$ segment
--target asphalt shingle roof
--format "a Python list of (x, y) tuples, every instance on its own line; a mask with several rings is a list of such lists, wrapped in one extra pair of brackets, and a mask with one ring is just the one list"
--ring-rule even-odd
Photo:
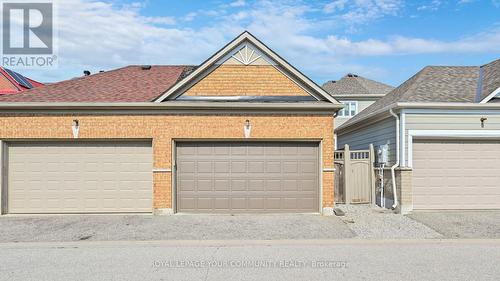
[(480, 100), (482, 100), (488, 96), (500, 86), (500, 59), (497, 60), (482, 66), (482, 85), (480, 95)]
[[(431, 102), (449, 102), (478, 103), (490, 94), (500, 86), (500, 60), (496, 60), (483, 66), (427, 66), (405, 82), (346, 122), (340, 127), (345, 128), (357, 122), (367, 116), (383, 108), (399, 102), (416, 102), (420, 103)], [(480, 68), (483, 73), (481, 81), (480, 79)], [(477, 86), (482, 84), (482, 88)], [(482, 91), (478, 93), (478, 88)]]
[(329, 81), (323, 84), (323, 88), (332, 96), (339, 95), (363, 95), (382, 94), (386, 94), (395, 88), (392, 86), (353, 74), (348, 74), (337, 81)]
[(128, 66), (122, 68), (64, 81), (25, 91), (15, 95), (6, 95), (0, 96), (0, 102), (149, 102), (155, 99), (179, 81), (188, 72), (194, 67), (190, 66), (153, 66), (148, 70), (142, 69), (142, 66)]

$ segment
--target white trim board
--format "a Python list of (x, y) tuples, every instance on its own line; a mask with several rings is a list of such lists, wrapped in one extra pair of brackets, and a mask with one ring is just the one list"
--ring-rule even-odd
[(408, 167), (413, 167), (413, 138), (432, 138), (455, 139), (470, 139), (493, 138), (500, 138), (500, 130), (408, 130)]
[(498, 88), (482, 100), (481, 99), (480, 104), (483, 104), (488, 102), (496, 96), (500, 94), (500, 87), (498, 87)]
[[(356, 100), (343, 100), (339, 102), (345, 106), (339, 111), (337, 115), (338, 118), (344, 118), (349, 119), (353, 117), (359, 113), (360, 112), (359, 107), (359, 102)], [(350, 115), (351, 111), (350, 106), (349, 109), (348, 116), (344, 115), (340, 115), (340, 112), (344, 109), (346, 109), (346, 107), (344, 107), (349, 103), (355, 103), (356, 111), (354, 115)]]
[(428, 108), (430, 109), (404, 109), (406, 113), (411, 114), (424, 114), (447, 115), (451, 115), (449, 114), (458, 115), (500, 115), (500, 110), (490, 109), (491, 110), (477, 109), (461, 109), (463, 110), (457, 109), (432, 109)]

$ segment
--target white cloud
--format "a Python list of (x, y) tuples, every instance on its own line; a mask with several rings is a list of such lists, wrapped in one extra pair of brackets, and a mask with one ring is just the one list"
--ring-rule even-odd
[(245, 0), (239, 0), (235, 1), (229, 4), (232, 7), (241, 7), (246, 5), (246, 4)]
[(459, 0), (458, 3), (460, 5), (472, 3), (476, 1), (477, 0)]
[(348, 32), (354, 32), (359, 30), (359, 28), (376, 20), (389, 16), (397, 16), (404, 6), (404, 0), (335, 0), (324, 5), (322, 9), (325, 14), (329, 17), (330, 21), (338, 25), (343, 25)]
[[(97, 1), (71, 0), (57, 0), (55, 3), (57, 15), (56, 29), (57, 31), (58, 69), (54, 71), (26, 71), (34, 74), (35, 78), (44, 81), (51, 81), (70, 78), (80, 74), (85, 69), (89, 69), (94, 72), (102, 69), (106, 70), (131, 64), (195, 64), (204, 60), (210, 53), (220, 47), (223, 42), (236, 34), (208, 28), (194, 30), (176, 25), (176, 20), (172, 17), (144, 17), (140, 13), (143, 6), (136, 4), (121, 6), (114, 4)], [(189, 14), (193, 18), (196, 14)]]
[(345, 6), (348, 1), (349, 0), (335, 0), (325, 5), (323, 9), (325, 13), (331, 13), (344, 10)]
[(191, 12), (189, 13), (182, 18), (183, 21), (188, 22), (193, 21), (196, 17), (199, 14), (195, 12)]
[(500, 29), (495, 29), (491, 31), (453, 41), (446, 41), (396, 36), (386, 41), (371, 39), (360, 41), (353, 41), (343, 38), (339, 38), (335, 36), (329, 36), (327, 39), (327, 45), (329, 49), (338, 54), (352, 56), (378, 56), (382, 55), (387, 56), (398, 55), (421, 54), (432, 54), (441, 53), (445, 54), (452, 53), (478, 53), (495, 52), (500, 49)]
[[(434, 11), (438, 10), (443, 3), (439, 0), (433, 0), (428, 3), (417, 7), (417, 10), (422, 11), (428, 10), (433, 11)], [(467, 1), (471, 1), (469, 0), (464, 0)]]
[(147, 23), (159, 24), (170, 25), (174, 25), (176, 22), (174, 18), (172, 17), (146, 17), (144, 18)]
[[(399, 36), (394, 36), (384, 39), (353, 40), (349, 38), (332, 35), (323, 35), (325, 28), (335, 26), (336, 21), (332, 21), (329, 13), (324, 20), (309, 14), (321, 11), (324, 6), (314, 7), (305, 2), (295, 3), (264, 0), (248, 3), (249, 9), (237, 9), (232, 12), (220, 11), (193, 11), (182, 17), (145, 17), (141, 15), (142, 5), (119, 6), (95, 0), (57, 0), (58, 12), (58, 28), (59, 70), (33, 72), (37, 78), (43, 81), (53, 81), (81, 74), (82, 70), (89, 69), (94, 72), (102, 69), (106, 70), (131, 64), (199, 64), (243, 30), (249, 30), (291, 63), (311, 76), (325, 78), (339, 76), (349, 71), (376, 77), (385, 73), (384, 69), (351, 62), (353, 57), (403, 55), (407, 54), (466, 53), (497, 52), (500, 48), (500, 29), (452, 41), (447, 41)], [(351, 19), (353, 24), (365, 24), (384, 15), (397, 14), (403, 4), (397, 0), (355, 0), (346, 2), (344, 7), (336, 6), (333, 18), (341, 17)], [(201, 28), (186, 28), (186, 21), (194, 20), (198, 17), (210, 17), (211, 23)]]

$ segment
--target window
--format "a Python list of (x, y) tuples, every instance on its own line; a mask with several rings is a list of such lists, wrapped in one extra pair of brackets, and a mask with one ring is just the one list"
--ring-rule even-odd
[(351, 117), (357, 114), (358, 112), (358, 102), (356, 101), (342, 101), (342, 102), (345, 106), (338, 114), (339, 117)]

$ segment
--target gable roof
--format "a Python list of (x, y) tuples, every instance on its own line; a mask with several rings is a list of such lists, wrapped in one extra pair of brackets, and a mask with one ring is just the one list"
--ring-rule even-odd
[(64, 81), (25, 91), (15, 95), (6, 95), (0, 96), (0, 102), (150, 102), (156, 99), (164, 90), (169, 88), (173, 85), (187, 72), (194, 67), (190, 66), (153, 66), (147, 70), (140, 66), (128, 66), (122, 68)]
[[(476, 104), (480, 102), (482, 96), (488, 96), (491, 92), (500, 87), (500, 60), (496, 60), (483, 66), (427, 66), (395, 89), (347, 121), (337, 129), (344, 129), (364, 119), (382, 109), (398, 103), (434, 103), (438, 102), (449, 103), (465, 103)], [(478, 94), (482, 91), (490, 92), (487, 94)]]
[(335, 97), (337, 95), (385, 95), (395, 88), (394, 87), (380, 82), (376, 81), (354, 74), (349, 73), (336, 82), (332, 80), (324, 83), (322, 87), (331, 95)]
[(164, 92), (159, 98), (154, 101), (158, 102), (162, 102), (176, 97), (182, 94), (187, 89), (184, 89), (190, 85), (188, 84), (207, 71), (218, 61), (223, 58), (240, 45), (245, 42), (249, 42), (255, 46), (261, 52), (272, 59), (287, 72), (288, 72), (309, 88), (309, 92), (314, 96), (319, 97), (333, 104), (340, 104), (336, 100), (323, 89), (295, 68), (246, 30), (234, 39), (221, 49), (209, 58), (193, 71), (172, 87)]

